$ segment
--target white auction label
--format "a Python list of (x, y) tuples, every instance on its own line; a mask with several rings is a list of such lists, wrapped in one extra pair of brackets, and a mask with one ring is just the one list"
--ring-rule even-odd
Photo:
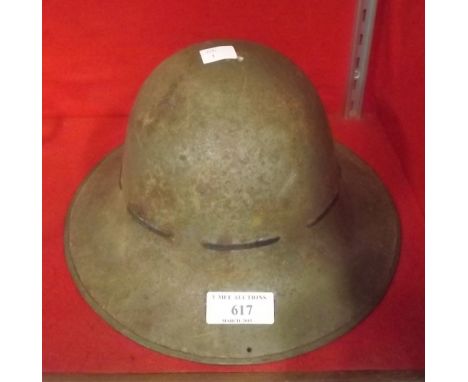
[(238, 57), (236, 52), (233, 46), (219, 46), (211, 48), (205, 49), (199, 51), (203, 64), (206, 64), (226, 59), (237, 59)]
[(270, 292), (217, 292), (207, 292), (206, 307), (206, 320), (207, 324), (274, 324), (274, 294)]

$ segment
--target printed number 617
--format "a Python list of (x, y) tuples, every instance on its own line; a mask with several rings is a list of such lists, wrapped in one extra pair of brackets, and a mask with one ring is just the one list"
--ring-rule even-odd
[(252, 310), (253, 305), (234, 305), (233, 307), (232, 305), (231, 311), (232, 315), (236, 316), (239, 315), (243, 316), (244, 315), (250, 315)]

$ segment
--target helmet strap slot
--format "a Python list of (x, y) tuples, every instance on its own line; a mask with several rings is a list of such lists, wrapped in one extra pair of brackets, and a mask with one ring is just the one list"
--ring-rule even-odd
[(201, 243), (204, 248), (212, 250), (221, 251), (243, 250), (256, 248), (271, 245), (279, 241), (281, 237), (277, 236), (275, 237), (258, 239), (254, 241), (247, 242), (241, 243), (233, 243), (227, 244), (217, 243), (203, 242)]

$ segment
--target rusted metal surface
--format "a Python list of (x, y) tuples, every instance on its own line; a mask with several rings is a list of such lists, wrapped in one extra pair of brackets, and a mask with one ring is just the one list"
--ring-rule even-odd
[(234, 47), (243, 60), (228, 60), (202, 65), (198, 51), (212, 44), (191, 47), (166, 60), (147, 79), (137, 98), (129, 123), (124, 156), (122, 183), (127, 205), (143, 220), (162, 231), (169, 232), (189, 246), (198, 246), (202, 242), (221, 244), (241, 244), (271, 237), (287, 238), (295, 235), (298, 227), (302, 227), (322, 213), (338, 192), (338, 169), (333, 153), (333, 143), (322, 106), (315, 91), (303, 73), (289, 60), (271, 49), (245, 42), (236, 42)]
[[(202, 362), (229, 364), (265, 362), (290, 356), (318, 347), (344, 333), (369, 313), (383, 295), (394, 271), (399, 249), (399, 227), (396, 212), (384, 187), (371, 169), (343, 146), (334, 145), (320, 99), (304, 74), (286, 58), (268, 48), (247, 42), (221, 41), (192, 46), (166, 60), (151, 74), (141, 89), (131, 115), (125, 145), (108, 156), (82, 185), (70, 210), (65, 241), (69, 267), (82, 294), (100, 315), (119, 331), (147, 347), (169, 354)], [(205, 298), (207, 291), (267, 291), (275, 293), (275, 323), (271, 325), (230, 326), (205, 324)], [(226, 60), (204, 65), (197, 51), (216, 45), (233, 45), (243, 60)]]

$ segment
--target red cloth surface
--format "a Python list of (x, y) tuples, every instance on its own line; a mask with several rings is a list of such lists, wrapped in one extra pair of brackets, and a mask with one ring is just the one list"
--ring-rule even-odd
[[(43, 12), (43, 357), (44, 372), (103, 372), (297, 371), (424, 368), (424, 187), (424, 62), (423, 1), (405, 2), (401, 0), (380, 2), (366, 104), (366, 116), (362, 121), (348, 122), (340, 117), (345, 92), (355, 5), (355, 1), (241, 1), (237, 0), (221, 1), (194, 0), (177, 2), (155, 0), (126, 2), (66, 1), (45, 0)], [(66, 267), (63, 248), (63, 236), (66, 213), (74, 193), (88, 172), (113, 148), (123, 143), (128, 113), (139, 86), (155, 65), (172, 53), (193, 42), (225, 37), (248, 39), (267, 44), (289, 56), (307, 73), (316, 86), (326, 106), (335, 138), (352, 149), (374, 168), (391, 192), (400, 215), (402, 226), (402, 248), (399, 266), (388, 293), (372, 314), (350, 332), (318, 350), (287, 360), (252, 366), (211, 366), (172, 358), (142, 347), (112, 329), (81, 298)]]
[(399, 158), (405, 173), (416, 194), (420, 208), (424, 209), (424, 155), (425, 151), (424, 140), (425, 133), (424, 118), (424, 98), (425, 94), (424, 77), (424, 1), (382, 0), (378, 9), (374, 35), (374, 41), (370, 64), (366, 100), (366, 109), (376, 114), (385, 127), (387, 136)]

